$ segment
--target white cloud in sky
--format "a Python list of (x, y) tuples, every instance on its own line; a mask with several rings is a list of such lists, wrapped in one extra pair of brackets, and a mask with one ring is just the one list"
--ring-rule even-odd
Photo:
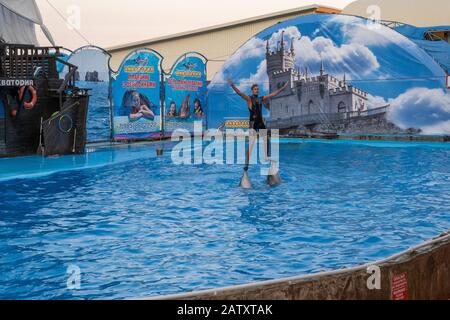
[(378, 96), (374, 96), (370, 94), (368, 96), (368, 109), (374, 109), (383, 107), (388, 105), (390, 103), (383, 98), (383, 97)]
[[(348, 44), (338, 46), (330, 39), (320, 36), (312, 39), (307, 36), (302, 36), (300, 31), (296, 26), (291, 26), (274, 32), (269, 40), (270, 50), (275, 51), (280, 44), (282, 31), (288, 49), (294, 40), (294, 48), (296, 55), (296, 66), (304, 70), (305, 66), (313, 73), (318, 73), (322, 59), (328, 72), (338, 77), (342, 77), (345, 73), (348, 79), (357, 78), (362, 75), (367, 75), (377, 70), (380, 66), (376, 57), (369, 48), (358, 43)], [(212, 83), (225, 84), (228, 76), (233, 75), (234, 70), (239, 73), (249, 59), (257, 58), (265, 61), (266, 45), (266, 41), (255, 37), (250, 40), (237, 50), (235, 54), (225, 63), (221, 70), (214, 79)], [(248, 79), (260, 80), (261, 72), (261, 65), (259, 64)]]
[(404, 130), (409, 128), (420, 129), (427, 134), (450, 134), (450, 94), (442, 89), (431, 89), (423, 88), (414, 88), (409, 90), (395, 98), (387, 100), (382, 97), (370, 95), (368, 97), (368, 108), (372, 109), (390, 105), (388, 113), (388, 120)]
[(403, 47), (406, 46), (413, 47), (414, 43), (399, 33), (388, 27), (365, 19), (353, 16), (335, 15), (325, 25), (325, 27), (330, 24), (336, 25), (336, 23), (341, 26), (341, 33), (344, 37), (344, 43), (358, 43), (365, 46), (385, 46), (395, 44)]
[(325, 65), (335, 76), (339, 76), (345, 73), (353, 78), (357, 78), (362, 75), (370, 74), (380, 67), (377, 59), (370, 49), (358, 43), (349, 44), (345, 44), (339, 47), (335, 45), (332, 40), (322, 37), (318, 37), (312, 40), (308, 37), (302, 37), (295, 46), (296, 52), (300, 52), (296, 60), (297, 64), (302, 63), (308, 65), (311, 70), (318, 71), (322, 59)]
[(450, 134), (450, 120), (446, 121), (443, 121), (431, 126), (426, 126), (422, 128), (422, 131), (427, 134), (434, 134), (439, 135), (446, 134)]
[(238, 87), (241, 91), (245, 92), (250, 90), (252, 85), (254, 84), (258, 84), (263, 86), (263, 88), (267, 93), (269, 90), (269, 81), (267, 73), (267, 64), (265, 60), (263, 60), (258, 67), (256, 73), (252, 74), (249, 78), (240, 79), (238, 86)]
[(265, 45), (264, 41), (258, 38), (254, 37), (238, 49), (223, 65), (222, 70), (228, 70), (238, 66), (242, 63), (245, 63), (246, 60), (253, 58), (263, 58), (265, 54)]
[(345, 73), (350, 77), (355, 78), (359, 75), (364, 75), (369, 74), (379, 68), (379, 64), (376, 57), (371, 50), (357, 42), (340, 46), (337, 46), (331, 39), (319, 36), (312, 39), (308, 36), (303, 36), (298, 28), (294, 26), (291, 26), (280, 30), (273, 34), (269, 42), (271, 50), (275, 50), (280, 40), (283, 31), (288, 48), (293, 40), (294, 42), (294, 48), (296, 55), (296, 65), (303, 68), (307, 66), (311, 71), (318, 73), (322, 59), (326, 68), (330, 68), (333, 73), (337, 76), (341, 76)]
[(442, 89), (415, 88), (407, 91), (389, 102), (391, 106), (388, 115), (388, 119), (403, 129), (412, 128), (420, 128), (424, 133), (433, 134), (450, 134), (450, 94)]

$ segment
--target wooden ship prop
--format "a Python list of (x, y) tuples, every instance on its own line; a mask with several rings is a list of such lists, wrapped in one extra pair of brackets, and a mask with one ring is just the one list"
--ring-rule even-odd
[[(8, 157), (38, 154), (45, 156), (77, 154), (84, 153), (86, 141), (86, 126), (89, 97), (88, 90), (76, 87), (75, 82), (77, 67), (63, 60), (60, 47), (39, 47), (32, 45), (20, 45), (0, 43), (0, 157)], [(64, 65), (64, 70), (69, 70), (63, 80), (59, 78), (58, 64)]]

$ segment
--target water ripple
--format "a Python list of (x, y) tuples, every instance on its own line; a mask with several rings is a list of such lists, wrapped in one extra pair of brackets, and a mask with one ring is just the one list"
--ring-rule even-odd
[[(363, 144), (338, 143), (292, 143), (281, 146), (281, 167), (284, 184), (277, 188), (266, 187), (257, 167), (250, 169), (255, 190), (245, 191), (236, 187), (242, 172), (242, 166), (172, 166), (168, 157), (156, 160), (154, 150), (124, 149), (111, 154), (111, 159), (129, 159), (125, 161), (112, 161), (104, 166), (57, 172), (47, 176), (22, 180), (12, 179), (2, 181), (0, 235), (0, 298), (49, 299), (119, 299), (149, 295), (169, 294), (232, 285), (354, 266), (395, 254), (450, 229), (450, 176), (449, 149), (443, 148), (390, 146)], [(81, 290), (68, 291), (66, 269), (71, 263), (79, 266), (82, 273)]]

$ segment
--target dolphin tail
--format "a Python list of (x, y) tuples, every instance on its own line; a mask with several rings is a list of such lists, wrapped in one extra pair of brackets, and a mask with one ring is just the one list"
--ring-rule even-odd
[(278, 173), (274, 175), (269, 175), (267, 181), (267, 183), (270, 185), (268, 186), (274, 187), (278, 186), (282, 184), (282, 180), (280, 175)]

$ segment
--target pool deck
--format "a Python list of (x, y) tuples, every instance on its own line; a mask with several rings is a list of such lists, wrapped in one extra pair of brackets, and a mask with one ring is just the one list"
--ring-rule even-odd
[(358, 140), (381, 141), (389, 141), (410, 142), (450, 142), (450, 136), (416, 135), (341, 135), (337, 138), (340, 140)]
[[(177, 295), (142, 298), (146, 300), (448, 300), (450, 296), (450, 231), (436, 238), (404, 252), (383, 260), (357, 267), (329, 272), (249, 284)], [(378, 269), (380, 277), (380, 288), (369, 288), (368, 283), (373, 283), (372, 272)]]
[[(287, 139), (291, 138), (306, 139), (331, 140), (354, 141), (381, 141), (404, 142), (450, 142), (450, 135), (398, 135), (376, 134), (331, 134), (323, 133), (325, 134), (303, 135), (280, 135), (280, 139)], [(87, 152), (91, 152), (107, 148), (123, 148), (132, 145), (144, 145), (150, 143), (162, 143), (171, 141), (171, 137), (165, 137), (161, 138), (154, 138), (139, 140), (133, 140), (93, 142), (87, 145)]]
[(285, 137), (294, 138), (307, 138), (318, 139), (341, 140), (355, 140), (378, 141), (387, 141), (410, 142), (450, 142), (450, 136), (446, 135), (394, 135), (372, 134), (316, 134), (312, 135), (290, 135)]

